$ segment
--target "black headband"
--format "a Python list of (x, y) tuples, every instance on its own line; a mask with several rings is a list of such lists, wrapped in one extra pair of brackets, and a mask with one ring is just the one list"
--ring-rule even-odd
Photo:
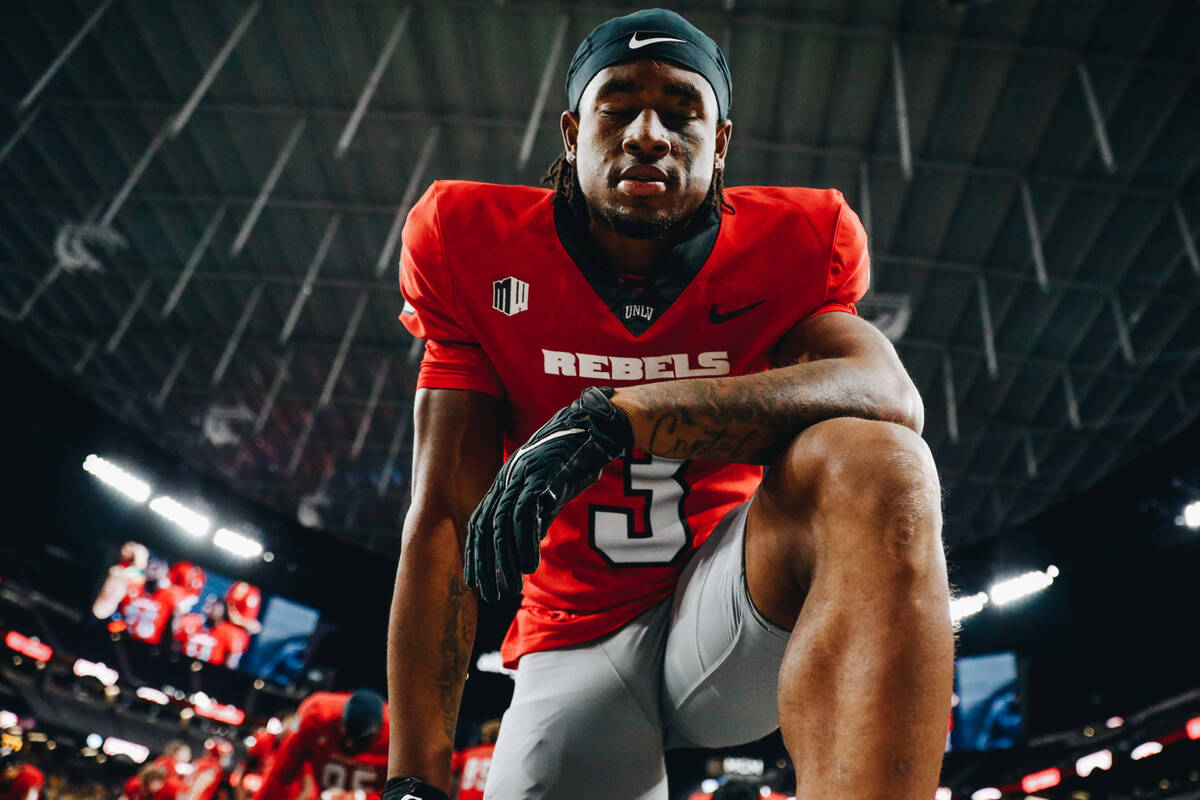
[(577, 111), (584, 90), (595, 75), (608, 66), (641, 58), (667, 60), (700, 74), (710, 83), (716, 95), (720, 120), (727, 119), (729, 115), (732, 88), (730, 71), (723, 53), (713, 40), (677, 13), (663, 9), (644, 9), (603, 23), (595, 28), (578, 47), (569, 66), (566, 86), (570, 111)]

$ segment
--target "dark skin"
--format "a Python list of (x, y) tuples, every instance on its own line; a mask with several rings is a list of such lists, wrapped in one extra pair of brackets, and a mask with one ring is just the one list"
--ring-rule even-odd
[[(744, 556), (751, 599), (766, 619), (794, 631), (780, 673), (778, 701), (784, 741), (801, 776), (799, 798), (928, 798), (936, 788), (950, 697), (953, 656), (936, 468), (918, 434), (924, 421), (921, 399), (890, 344), (873, 326), (850, 314), (826, 313), (801, 321), (775, 346), (770, 371), (745, 376), (681, 380), (618, 388), (611, 400), (629, 417), (636, 447), (660, 456), (772, 465), (768, 476), (750, 504)], [(462, 584), (462, 552), (467, 520), (496, 474), (505, 409), (499, 401), (469, 392), (421, 389), (417, 397), (413, 508), (406, 523), (389, 639), (390, 713), (411, 723), (393, 728), (389, 775), (415, 775), (439, 787), (449, 786), (450, 743), (473, 633), (475, 598)], [(561, 133), (589, 206), (591, 236), (616, 272), (652, 274), (703, 201), (715, 170), (723, 168), (733, 125), (717, 119), (716, 95), (701, 76), (668, 63), (645, 60), (608, 67), (584, 91), (579, 113), (564, 112)], [(632, 175), (657, 187), (626, 184)]]

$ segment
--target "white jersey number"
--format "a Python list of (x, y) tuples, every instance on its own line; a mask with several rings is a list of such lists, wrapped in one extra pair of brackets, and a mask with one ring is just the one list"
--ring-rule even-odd
[(322, 789), (338, 789), (352, 792), (358, 790), (368, 792), (375, 791), (377, 783), (375, 770), (351, 767), (333, 761), (325, 763), (320, 776), (320, 784)]
[(638, 460), (626, 458), (624, 468), (625, 496), (633, 500), (642, 499), (641, 521), (638, 525), (636, 507), (590, 505), (588, 511), (589, 537), (591, 544), (611, 566), (664, 566), (672, 563), (689, 549), (691, 533), (684, 514), (684, 502), (690, 489), (682, 477), (690, 462), (650, 456)]

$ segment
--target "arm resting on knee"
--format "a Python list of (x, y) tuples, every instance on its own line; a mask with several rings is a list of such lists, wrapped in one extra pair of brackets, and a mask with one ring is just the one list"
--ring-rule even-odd
[(618, 389), (611, 400), (628, 415), (638, 448), (668, 458), (699, 459), (745, 463), (768, 463), (789, 441), (810, 425), (840, 416), (899, 423), (919, 433), (923, 425), (923, 406), (919, 395), (890, 342), (868, 322), (848, 313), (830, 312), (808, 318), (794, 327), (777, 345), (772, 357), (773, 369), (745, 376), (670, 381)]

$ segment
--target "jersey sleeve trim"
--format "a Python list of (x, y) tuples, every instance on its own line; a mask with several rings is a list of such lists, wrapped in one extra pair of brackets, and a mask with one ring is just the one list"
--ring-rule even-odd
[[(809, 317), (832, 311), (838, 311), (858, 315), (853, 299), (849, 301), (844, 297), (835, 297), (839, 292), (844, 295), (844, 288), (855, 279), (844, 274), (838, 275), (840, 282), (835, 286), (835, 273), (834, 264), (835, 258), (841, 255), (840, 248), (844, 237), (857, 238), (855, 230), (845, 231), (849, 219), (855, 217), (843, 195), (837, 192), (838, 204), (837, 213), (832, 232), (826, 266), (826, 277), (823, 303), (811, 312)], [(862, 250), (858, 263), (852, 266), (848, 264), (843, 265), (843, 271), (857, 272), (860, 264), (868, 259), (864, 230), (862, 241)], [(856, 301), (866, 292), (866, 278), (863, 278), (862, 292), (854, 291)], [(865, 269), (869, 270), (869, 260)]]
[(503, 399), (506, 395), (502, 382), (481, 346), (474, 343), (427, 340), (424, 357), (419, 369), (417, 389), (452, 389), (476, 391)]

